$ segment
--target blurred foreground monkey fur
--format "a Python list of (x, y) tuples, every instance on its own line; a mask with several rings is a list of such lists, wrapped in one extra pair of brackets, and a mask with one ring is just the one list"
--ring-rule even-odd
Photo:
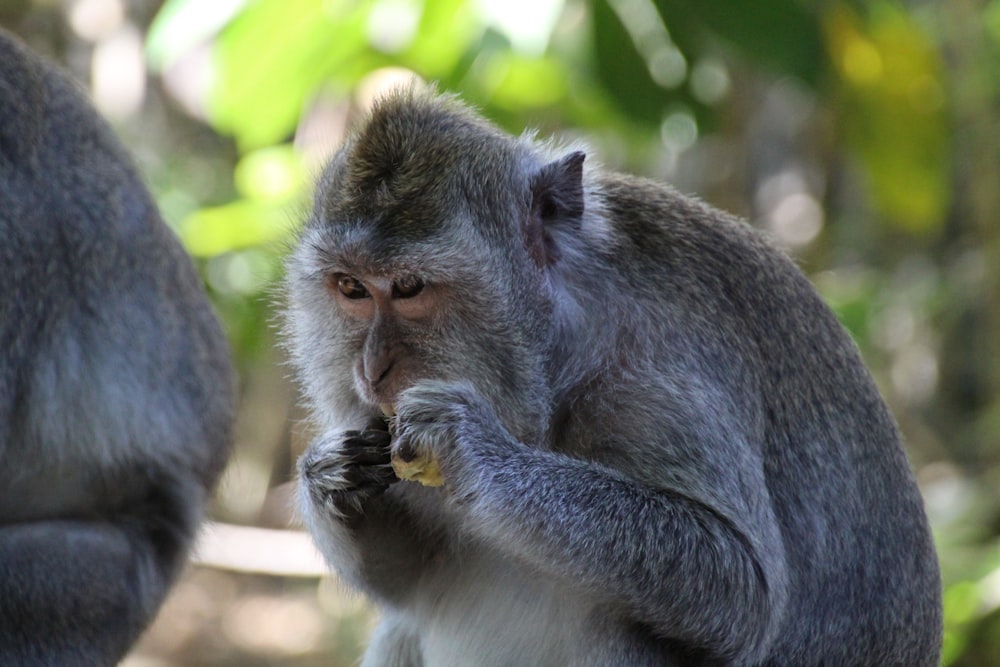
[[(928, 665), (938, 664), (941, 618), (938, 565), (919, 493), (892, 420), (851, 340), (799, 270), (749, 225), (654, 182), (590, 168), (583, 153), (506, 135), (451, 97), (411, 88), (383, 98), (332, 160), (319, 182), (315, 208), (288, 263), (287, 336), (305, 392), (322, 434), (300, 460), (302, 513), (318, 545), (340, 577), (378, 602), (383, 615), (364, 665)], [(444, 481), (439, 489), (396, 479), (389, 460), (433, 459)]]
[(120, 143), (71, 81), (0, 30), (0, 665), (61, 666), (115, 665), (149, 623), (183, 565), (208, 494), (226, 461), (230, 445), (233, 387), (228, 348), (189, 259), (165, 224)]

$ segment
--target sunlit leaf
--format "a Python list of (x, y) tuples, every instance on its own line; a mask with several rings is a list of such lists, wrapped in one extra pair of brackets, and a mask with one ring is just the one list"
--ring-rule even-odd
[(981, 598), (976, 583), (969, 581), (961, 581), (947, 587), (943, 592), (943, 611), (945, 627), (944, 631), (942, 653), (942, 665), (950, 664), (961, 655), (968, 641), (967, 629), (962, 627), (976, 616), (980, 606)]
[(946, 617), (954, 623), (964, 623), (975, 617), (980, 606), (981, 599), (977, 584), (971, 581), (963, 581), (950, 586), (943, 592), (943, 605)]
[(883, 4), (875, 6), (866, 20), (842, 5), (829, 15), (826, 26), (827, 40), (833, 64), (844, 92), (844, 120), (849, 142), (864, 166), (873, 200), (880, 213), (889, 221), (912, 232), (932, 231), (942, 223), (950, 200), (948, 132), (940, 57), (929, 38), (907, 14), (895, 6)]
[(401, 56), (402, 61), (426, 78), (431, 79), (444, 78), (455, 67), (474, 39), (478, 38), (481, 27), (471, 0), (425, 0), (423, 10), (415, 40)]
[(242, 149), (246, 150), (282, 141), (293, 131), (306, 103), (324, 81), (336, 75), (340, 65), (367, 48), (365, 24), (371, 3), (336, 2), (320, 0), (262, 0), (249, 6), (220, 36), (215, 48), (215, 62), (218, 74), (209, 108), (212, 122), (220, 131), (234, 135)]
[(306, 178), (306, 173), (298, 154), (291, 145), (286, 144), (257, 150), (245, 155), (236, 166), (234, 177), (237, 190), (247, 198), (259, 201), (284, 202), (291, 200), (302, 191)]
[(567, 94), (567, 73), (560, 63), (548, 58), (533, 58), (517, 55), (510, 50), (496, 55), (492, 58), (485, 73), (486, 87), (492, 91), (492, 102), (507, 109), (513, 110), (554, 105)]
[(961, 657), (968, 643), (968, 638), (967, 634), (957, 632), (952, 629), (947, 628), (943, 630), (941, 657), (941, 666), (949, 666)]
[(212, 2), (205, 2), (201, 0), (167, 0), (155, 17), (147, 33), (146, 54), (151, 68), (155, 71), (164, 69), (190, 49), (213, 35), (227, 23), (246, 5), (249, 0), (216, 0)]
[(237, 249), (246, 248), (279, 241), (288, 237), (292, 230), (289, 206), (243, 199), (220, 206), (202, 209), (192, 214), (178, 226), (177, 231), (188, 252), (197, 257), (211, 257)]
[(993, 0), (983, 9), (982, 18), (987, 32), (995, 44), (1000, 44), (1000, 0)]

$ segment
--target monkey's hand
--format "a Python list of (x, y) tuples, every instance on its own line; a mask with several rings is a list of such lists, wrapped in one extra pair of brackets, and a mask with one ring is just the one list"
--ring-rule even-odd
[(468, 382), (431, 381), (420, 383), (404, 391), (397, 400), (392, 453), (395, 460), (430, 467), (431, 471), (439, 476), (453, 497), (461, 499), (473, 488), (475, 473), (485, 465), (489, 465), (490, 451), (501, 443), (511, 440), (490, 406)]
[(299, 461), (300, 477), (314, 504), (328, 508), (333, 514), (349, 519), (360, 516), (367, 500), (382, 493), (397, 479), (390, 464), (390, 434), (385, 430), (370, 429), (359, 431), (347, 431), (331, 437), (325, 437), (313, 443)]

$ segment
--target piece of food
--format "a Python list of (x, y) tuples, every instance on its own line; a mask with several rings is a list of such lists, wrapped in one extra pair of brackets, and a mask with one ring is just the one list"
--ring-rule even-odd
[(412, 460), (404, 461), (394, 450), (391, 459), (391, 464), (396, 475), (402, 480), (415, 481), (425, 486), (438, 487), (444, 485), (444, 479), (437, 462), (429, 452), (422, 453)]
[[(426, 486), (437, 487), (444, 485), (444, 480), (437, 462), (429, 452), (422, 453), (412, 460), (407, 461), (402, 458), (397, 450), (393, 449), (391, 457), (391, 464), (397, 477), (402, 480), (414, 481)], [(390, 404), (383, 404), (379, 406), (384, 415), (390, 420), (389, 425), (390, 434), (394, 432), (394, 424), (395, 408)]]

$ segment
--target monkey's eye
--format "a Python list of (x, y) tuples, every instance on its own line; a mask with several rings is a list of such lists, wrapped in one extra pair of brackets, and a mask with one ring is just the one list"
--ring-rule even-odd
[(413, 297), (420, 293), (424, 287), (424, 283), (420, 278), (411, 275), (397, 281), (393, 284), (392, 295), (395, 298), (408, 298)]
[(359, 299), (368, 297), (369, 293), (362, 283), (356, 277), (345, 274), (336, 274), (331, 277), (331, 284), (345, 297), (349, 299)]

